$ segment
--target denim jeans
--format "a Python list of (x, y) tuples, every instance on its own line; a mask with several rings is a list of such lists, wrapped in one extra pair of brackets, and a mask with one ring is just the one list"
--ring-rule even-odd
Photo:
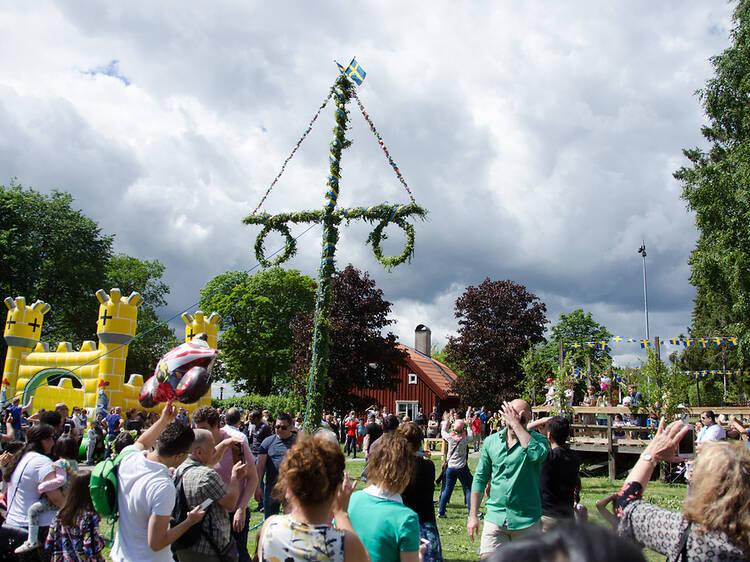
[[(245, 523), (243, 529), (239, 532), (235, 532), (233, 524), (231, 528), (231, 535), (235, 540), (237, 545), (239, 558), (238, 557), (239, 562), (250, 562), (251, 558), (248, 552), (247, 546), (249, 530), (250, 517), (251, 513), (249, 509), (245, 508)], [(234, 512), (230, 512), (230, 522), (233, 522)]]
[(353, 457), (356, 458), (357, 444), (357, 436), (347, 436), (344, 451), (347, 456), (351, 452), (353, 453)]
[(445, 515), (446, 505), (451, 497), (457, 478), (461, 482), (464, 492), (468, 509), (470, 506), (470, 497), (472, 480), (472, 476), (468, 466), (458, 468), (447, 468), (445, 476), (445, 488), (440, 497), (438, 514)]

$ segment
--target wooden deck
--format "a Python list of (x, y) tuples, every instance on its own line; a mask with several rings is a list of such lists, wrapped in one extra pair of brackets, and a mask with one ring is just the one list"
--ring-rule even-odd
[[(607, 454), (607, 465), (609, 478), (614, 479), (616, 474), (617, 455), (640, 455), (648, 443), (648, 439), (641, 439), (637, 437), (642, 433), (649, 434), (653, 429), (631, 425), (615, 427), (613, 423), (615, 414), (634, 415), (641, 413), (622, 406), (606, 407), (590, 407), (578, 406), (571, 408), (573, 415), (578, 417), (584, 414), (607, 414), (607, 425), (599, 425), (575, 423), (571, 424), (574, 435), (570, 441), (570, 449), (582, 452), (603, 453)], [(699, 418), (701, 412), (710, 409), (717, 415), (722, 414), (740, 416), (750, 416), (750, 407), (688, 407), (680, 410), (692, 423)], [(547, 406), (537, 406), (532, 408), (535, 417), (541, 417), (548, 414), (553, 407)], [(614, 436), (615, 432), (620, 433), (624, 431), (626, 438), (618, 438)]]

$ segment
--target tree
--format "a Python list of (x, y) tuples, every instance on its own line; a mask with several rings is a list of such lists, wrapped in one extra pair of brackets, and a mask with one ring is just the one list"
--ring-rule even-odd
[(448, 359), (458, 365), (462, 373), (453, 386), (465, 403), (486, 405), (494, 409), (498, 408), (502, 401), (515, 397), (516, 388), (522, 377), (521, 360), (527, 349), (543, 340), (546, 306), (523, 286), (510, 280), (493, 281), (488, 278), (478, 286), (471, 286), (456, 300), (455, 313), (459, 325), (458, 336), (450, 338), (446, 348)]
[[(342, 271), (336, 272), (332, 278), (333, 304), (330, 315), (331, 347), (325, 395), (325, 406), (340, 411), (346, 411), (351, 408), (362, 409), (372, 403), (372, 399), (366, 397), (367, 389), (390, 388), (398, 368), (406, 360), (406, 352), (399, 348), (395, 337), (391, 332), (383, 336), (382, 331), (394, 321), (388, 318), (391, 308), (391, 303), (383, 299), (383, 293), (367, 273), (362, 273), (350, 264)], [(299, 315), (292, 324), (294, 335), (294, 359), (291, 372), (294, 379), (297, 393), (306, 397), (311, 363), (311, 346), (314, 314)]]
[[(605, 327), (594, 320), (592, 314), (581, 309), (577, 309), (568, 314), (561, 314), (557, 323), (551, 327), (549, 341), (538, 345), (526, 352), (522, 362), (524, 380), (520, 390), (526, 398), (543, 398), (545, 392), (544, 387), (547, 378), (556, 378), (559, 363), (559, 353), (561, 343), (568, 368), (573, 367), (595, 374), (603, 372), (611, 365), (612, 359), (608, 349), (599, 343), (608, 340), (613, 336)], [(582, 379), (575, 384), (579, 391), (586, 385), (586, 380)], [(582, 343), (581, 347), (572, 347), (578, 343)], [(586, 344), (593, 343), (593, 347)]]
[[(701, 130), (710, 147), (707, 151), (695, 148), (682, 151), (691, 163), (673, 174), (682, 184), (682, 197), (695, 214), (696, 224), (700, 232), (698, 242), (689, 259), (691, 270), (690, 282), (697, 288), (691, 334), (698, 336), (724, 335), (737, 337), (746, 342), (750, 336), (750, 230), (747, 226), (750, 222), (750, 106), (747, 102), (750, 92), (750, 0), (739, 0), (733, 15), (734, 26), (731, 32), (731, 45), (721, 54), (710, 59), (715, 73), (698, 94), (709, 122)], [(745, 342), (738, 351), (739, 364), (745, 372), (750, 362), (750, 350)], [(739, 394), (743, 394), (741, 377), (738, 382)], [(715, 365), (705, 367), (716, 369)]]
[(233, 270), (216, 276), (201, 289), (201, 307), (206, 311), (215, 311), (221, 315), (223, 330), (219, 342), (223, 367), (219, 375), (232, 384), (237, 391), (265, 395), (290, 390), (292, 382), (289, 375), (294, 337), (289, 323), (299, 314), (308, 314), (313, 309), (315, 296), (315, 284), (313, 280), (296, 270), (287, 270), (276, 267), (249, 276)]
[[(58, 191), (48, 195), (26, 188), (12, 181), (9, 186), (0, 186), (0, 296), (23, 296), (30, 302), (40, 299), (53, 305), (51, 312), (45, 316), (45, 340), (68, 341), (78, 345), (85, 339), (95, 339), (95, 291), (104, 286), (111, 252), (112, 236), (103, 235), (97, 223), (72, 207), (73, 200), (70, 194)], [(0, 351), (5, 354), (5, 342), (0, 340)]]
[(144, 304), (139, 308), (136, 333), (137, 339), (129, 345), (126, 367), (126, 373), (138, 373), (143, 375), (145, 379), (151, 376), (160, 358), (179, 343), (172, 328), (161, 322), (156, 311), (156, 307), (162, 307), (167, 304), (165, 298), (169, 291), (168, 285), (162, 281), (164, 266), (157, 260), (152, 261), (142, 260), (123, 254), (115, 254), (109, 260), (104, 288), (118, 287), (125, 296), (134, 291), (139, 292), (144, 299)]

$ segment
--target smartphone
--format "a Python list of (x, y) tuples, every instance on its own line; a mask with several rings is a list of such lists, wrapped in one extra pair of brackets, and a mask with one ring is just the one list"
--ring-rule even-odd
[(677, 456), (681, 458), (693, 458), (695, 455), (695, 451), (694, 430), (691, 426), (687, 433), (683, 437), (678, 445)]
[(201, 511), (205, 511), (213, 502), (213, 499), (209, 498), (208, 498), (200, 504)]
[(423, 545), (427, 548), (429, 548), (430, 542), (430, 541), (420, 537), (420, 544)]
[(70, 433), (71, 429), (71, 424), (69, 423), (65, 423), (64, 426), (64, 433)]

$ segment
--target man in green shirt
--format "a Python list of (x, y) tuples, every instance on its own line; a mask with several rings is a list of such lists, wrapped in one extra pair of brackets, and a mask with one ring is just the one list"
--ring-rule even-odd
[(539, 480), (542, 465), (548, 454), (549, 448), (547, 438), (535, 431), (528, 431), (527, 426), (531, 418), (531, 408), (526, 401), (518, 399), (509, 403), (505, 402), (501, 409), (506, 427), (486, 439), (480, 453), (480, 457), (473, 480), (467, 531), (472, 542), (479, 528), (478, 509), (484, 489), (489, 482), (490, 489), (486, 516), (480, 544), (480, 556), (484, 558), (504, 544), (518, 539), (527, 533), (540, 527), (539, 521), (542, 513)]

